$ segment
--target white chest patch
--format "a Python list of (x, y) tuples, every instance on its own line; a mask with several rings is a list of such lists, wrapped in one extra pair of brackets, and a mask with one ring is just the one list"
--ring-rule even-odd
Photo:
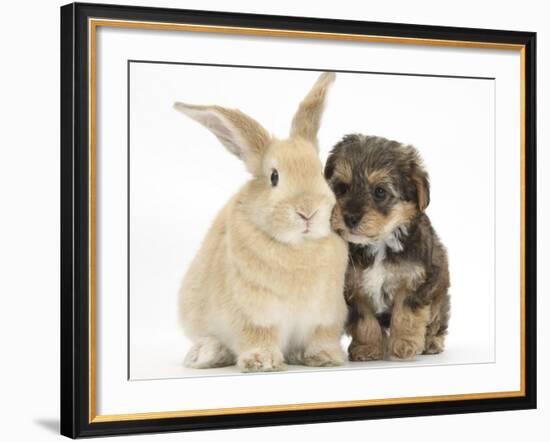
[(362, 272), (362, 286), (365, 293), (371, 300), (376, 314), (380, 314), (386, 311), (389, 307), (388, 303), (391, 303), (392, 293), (384, 291), (384, 283), (394, 276), (385, 262), (387, 247), (396, 252), (404, 250), (400, 240), (401, 235), (406, 234), (406, 228), (402, 227), (397, 229), (385, 239), (368, 246), (374, 258), (373, 264)]
[(373, 265), (363, 271), (362, 280), (363, 291), (371, 298), (376, 314), (383, 313), (388, 307), (385, 298), (383, 288), (385, 282), (388, 276), (388, 272), (384, 263), (385, 253), (384, 256), (376, 255)]

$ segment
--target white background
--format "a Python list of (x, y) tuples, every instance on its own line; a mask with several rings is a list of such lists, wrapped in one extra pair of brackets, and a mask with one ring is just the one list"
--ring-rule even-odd
[[(280, 138), (288, 136), (290, 122), (299, 102), (317, 79), (319, 72), (141, 63), (131, 63), (130, 68), (130, 202), (130, 327), (131, 341), (130, 378), (135, 380), (187, 376), (208, 376), (239, 372), (235, 367), (213, 370), (186, 369), (181, 362), (191, 343), (182, 335), (177, 316), (177, 294), (180, 282), (215, 215), (249, 177), (242, 163), (227, 151), (208, 130), (172, 108), (173, 101), (180, 100), (192, 103), (213, 103), (244, 110)], [(421, 356), (414, 362), (349, 363), (346, 368), (406, 367), (410, 365), (494, 362), (495, 261), (494, 248), (495, 80), (340, 73), (330, 91), (319, 136), (320, 156), (324, 164), (330, 148), (346, 133), (374, 134), (414, 144), (422, 155), (431, 178), (431, 203), (427, 211), (449, 254), (451, 279), (452, 317), (446, 351), (441, 355)], [(127, 145), (110, 143), (98, 149), (120, 150), (125, 154)], [(116, 293), (105, 284), (106, 296), (117, 297)], [(508, 294), (499, 291), (498, 300)], [(512, 201), (507, 193), (506, 204)]]
[[(2, 98), (2, 157), (0, 175), (2, 210), (1, 228), (2, 292), (6, 300), (1, 323), (4, 348), (1, 383), (4, 438), (11, 440), (56, 438), (58, 405), (58, 207), (58, 46), (58, 1), (30, 2), (4, 10), (7, 19), (2, 30), (2, 47), (5, 62), (0, 83)], [(434, 2), (396, 2), (390, 7), (377, 4), (361, 6), (355, 2), (311, 6), (282, 2), (262, 5), (244, 1), (225, 2), (204, 0), (181, 2), (127, 2), (135, 4), (317, 16), (445, 25), (487, 27), (539, 31), (539, 55), (548, 47), (548, 34), (542, 32), (549, 24), (540, 2), (507, 3), (494, 1), (481, 3), (465, 1), (451, 5)], [(440, 440), (442, 433), (450, 440), (462, 440), (470, 435), (502, 440), (515, 440), (547, 430), (546, 394), (541, 394), (537, 411), (360, 422), (218, 432), (154, 436), (156, 440), (183, 438), (190, 440), (215, 440), (221, 437), (231, 440), (273, 439), (305, 437), (329, 440), (339, 437), (362, 434), (370, 438), (404, 437), (421, 440)], [(539, 146), (539, 171), (546, 159), (543, 121), (549, 98), (543, 78), (548, 66), (545, 58), (539, 58)], [(542, 229), (539, 233), (540, 312), (546, 307), (542, 277), (543, 247), (550, 246)], [(549, 346), (544, 345), (549, 326), (541, 322), (539, 330), (540, 367), (547, 367)], [(548, 189), (548, 179), (540, 174), (539, 200), (542, 204), (542, 189)], [(545, 205), (539, 208), (539, 225), (543, 224), (542, 218), (549, 215)], [(545, 377), (539, 377), (539, 391), (544, 393), (548, 390)]]

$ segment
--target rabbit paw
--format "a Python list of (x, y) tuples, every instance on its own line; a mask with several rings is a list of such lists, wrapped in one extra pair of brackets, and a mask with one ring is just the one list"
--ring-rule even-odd
[(199, 369), (221, 367), (235, 364), (235, 358), (232, 352), (219, 341), (214, 338), (209, 337), (200, 339), (194, 344), (187, 354), (184, 361), (184, 365), (190, 368), (194, 368)]
[(338, 346), (333, 346), (335, 347), (318, 348), (313, 351), (305, 351), (302, 361), (305, 366), (322, 367), (339, 366), (344, 364), (346, 360), (346, 353)]
[(238, 366), (242, 372), (256, 372), (279, 371), (286, 370), (287, 366), (284, 362), (283, 354), (278, 350), (254, 349), (245, 352), (239, 356), (237, 363)]

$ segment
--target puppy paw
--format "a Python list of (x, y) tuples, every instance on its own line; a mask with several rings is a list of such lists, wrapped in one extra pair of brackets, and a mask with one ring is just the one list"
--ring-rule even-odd
[(237, 365), (242, 372), (258, 372), (281, 371), (286, 370), (287, 366), (284, 362), (283, 354), (277, 350), (253, 349), (243, 353), (238, 358)]
[(421, 353), (421, 350), (414, 341), (406, 339), (400, 338), (390, 338), (388, 346), (389, 359), (394, 360), (414, 360), (417, 354)]
[(384, 347), (380, 344), (358, 344), (354, 345), (351, 345), (348, 350), (349, 354), (350, 361), (364, 361), (379, 360), (383, 359), (384, 355)]
[(322, 367), (339, 366), (344, 364), (346, 360), (346, 355), (344, 351), (339, 347), (332, 347), (321, 349), (317, 349), (313, 351), (305, 351), (302, 361), (303, 365), (317, 367)]
[(426, 340), (426, 345), (423, 354), (438, 354), (444, 351), (444, 337), (442, 336), (432, 336)]

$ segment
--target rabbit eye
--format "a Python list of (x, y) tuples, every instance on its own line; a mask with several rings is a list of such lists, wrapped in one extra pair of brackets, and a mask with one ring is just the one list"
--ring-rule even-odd
[(274, 168), (271, 174), (271, 183), (273, 187), (277, 186), (279, 179), (279, 175), (277, 170), (275, 169)]

